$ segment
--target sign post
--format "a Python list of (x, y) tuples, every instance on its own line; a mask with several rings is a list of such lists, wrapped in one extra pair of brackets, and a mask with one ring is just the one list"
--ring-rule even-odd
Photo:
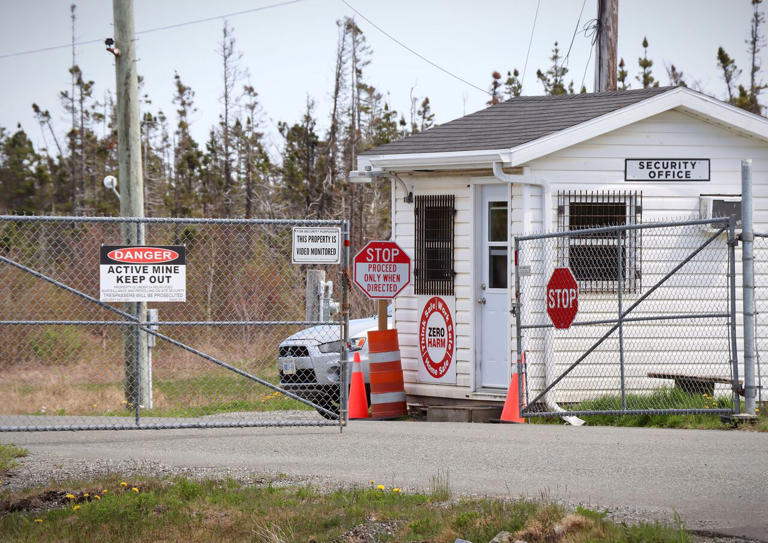
[(569, 268), (556, 268), (553, 273), (547, 284), (546, 299), (547, 313), (556, 329), (568, 329), (571, 325), (578, 311), (578, 285), (574, 276)]
[(378, 300), (378, 322), (379, 330), (387, 330), (387, 318), (386, 311), (388, 300), (395, 298), (410, 282), (411, 268), (411, 258), (393, 241), (371, 241), (359, 252), (355, 256), (353, 262), (353, 279), (355, 284), (362, 289), (368, 298)]

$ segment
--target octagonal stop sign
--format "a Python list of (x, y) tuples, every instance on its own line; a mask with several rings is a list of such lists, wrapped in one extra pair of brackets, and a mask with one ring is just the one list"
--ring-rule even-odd
[(356, 254), (353, 260), (354, 269), (353, 274), (354, 283), (361, 288), (368, 298), (375, 299), (393, 299), (410, 283), (411, 267), (411, 259), (394, 241), (371, 241)]
[(547, 285), (546, 296), (547, 312), (555, 328), (560, 329), (565, 329), (569, 328), (575, 317), (578, 311), (578, 285), (574, 276), (569, 268), (556, 268), (553, 273)]

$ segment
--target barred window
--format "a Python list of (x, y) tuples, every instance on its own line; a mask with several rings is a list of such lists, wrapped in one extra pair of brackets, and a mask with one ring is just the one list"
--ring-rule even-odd
[(454, 195), (424, 195), (415, 197), (415, 250), (414, 289), (415, 294), (434, 295), (454, 295), (454, 269), (453, 264), (455, 199)]
[[(558, 247), (559, 266), (570, 267), (582, 292), (616, 292), (620, 270), (624, 292), (636, 292), (641, 286), (642, 231), (638, 230), (617, 230), (559, 238)], [(642, 192), (583, 192), (559, 191), (558, 196), (558, 227), (560, 231), (638, 224), (642, 222)], [(622, 245), (619, 254), (619, 241)]]

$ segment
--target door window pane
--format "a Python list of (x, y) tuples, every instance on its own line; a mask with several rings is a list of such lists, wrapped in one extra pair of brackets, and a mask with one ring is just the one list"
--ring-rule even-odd
[(489, 247), (489, 288), (507, 288), (507, 247)]
[(507, 202), (489, 202), (489, 237), (488, 241), (507, 241), (507, 228), (508, 224), (507, 219)]

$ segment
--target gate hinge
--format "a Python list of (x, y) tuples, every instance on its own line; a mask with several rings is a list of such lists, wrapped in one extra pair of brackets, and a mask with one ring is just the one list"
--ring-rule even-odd
[(516, 316), (517, 311), (516, 310), (516, 306), (513, 306), (510, 310), (510, 314), (514, 316)]
[(727, 246), (731, 246), (735, 247), (738, 246), (740, 236), (736, 236), (732, 239), (729, 239), (727, 243), (729, 245)]

